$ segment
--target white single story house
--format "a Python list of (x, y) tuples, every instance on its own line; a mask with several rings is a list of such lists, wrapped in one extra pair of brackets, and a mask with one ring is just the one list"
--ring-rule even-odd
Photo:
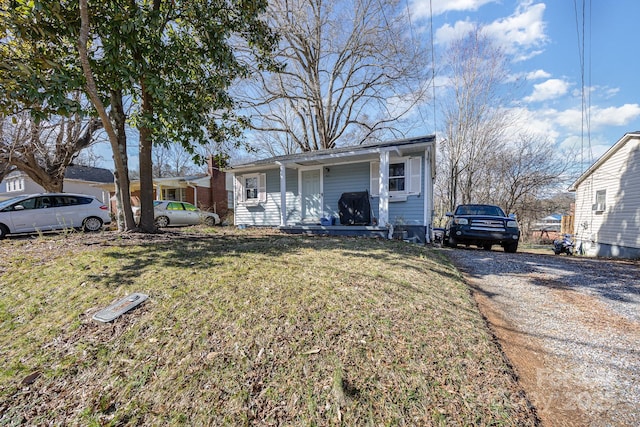
[[(103, 203), (108, 204), (110, 196), (108, 192), (97, 186), (107, 183), (113, 183), (114, 179), (113, 173), (107, 169), (94, 167), (75, 165), (69, 165), (65, 172), (63, 187), (64, 192), (90, 195), (95, 197)], [(41, 193), (45, 192), (44, 188), (35, 182), (25, 173), (21, 171), (14, 171), (6, 176), (0, 183), (0, 201), (21, 195)]]
[(580, 252), (591, 256), (616, 257), (636, 259), (640, 257), (640, 131), (626, 134), (573, 183), (569, 190), (576, 192), (574, 230), (576, 246)]
[(236, 226), (265, 226), (278, 227), (285, 232), (339, 235), (367, 235), (385, 237), (396, 237), (423, 243), (431, 241), (433, 209), (433, 182), (435, 175), (435, 135), (421, 137), (280, 156), (227, 167), (226, 172), (233, 175), (234, 189), (234, 221)]

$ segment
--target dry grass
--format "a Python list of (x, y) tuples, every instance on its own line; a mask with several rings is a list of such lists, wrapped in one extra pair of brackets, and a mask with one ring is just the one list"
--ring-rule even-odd
[[(377, 426), (430, 425), (535, 425), (535, 418), (456, 270), (436, 251), (401, 242), (350, 238), (294, 237), (271, 232), (232, 231), (218, 228), (151, 236), (85, 235), (0, 240), (0, 358), (4, 364), (0, 374), (0, 425), (36, 424), (101, 425), (276, 425), (303, 426), (350, 425)], [(151, 297), (140, 307), (109, 324), (95, 323), (90, 317), (104, 306), (132, 292), (145, 292)]]

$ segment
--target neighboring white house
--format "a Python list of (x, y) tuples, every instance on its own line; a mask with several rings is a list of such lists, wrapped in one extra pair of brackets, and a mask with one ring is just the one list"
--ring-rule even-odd
[[(108, 204), (109, 198), (109, 192), (98, 188), (97, 185), (107, 183), (113, 183), (114, 179), (112, 172), (107, 169), (84, 166), (71, 165), (66, 169), (63, 187), (63, 191), (69, 193), (76, 193), (90, 195), (95, 197), (103, 203)], [(33, 194), (45, 192), (44, 188), (37, 184), (23, 172), (19, 171), (14, 171), (6, 176), (0, 183), (0, 201), (13, 197), (25, 194)]]
[(574, 221), (576, 246), (581, 253), (592, 256), (633, 258), (640, 258), (640, 131), (626, 134), (618, 141), (580, 177), (568, 190), (576, 192), (575, 217)]
[(241, 226), (267, 226), (278, 227), (285, 232), (346, 235), (370, 235), (385, 236), (398, 234), (403, 238), (421, 242), (430, 242), (433, 211), (433, 182), (435, 167), (435, 136), (414, 138), (281, 156), (228, 167), (226, 171), (234, 178), (234, 224)]

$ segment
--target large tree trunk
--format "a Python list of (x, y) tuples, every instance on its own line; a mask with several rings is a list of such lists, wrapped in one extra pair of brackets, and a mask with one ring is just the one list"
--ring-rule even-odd
[(125, 125), (126, 117), (123, 105), (122, 95), (121, 91), (111, 90), (111, 118), (115, 124), (116, 144), (117, 148), (113, 152), (114, 164), (121, 163), (123, 172), (117, 170), (116, 177), (116, 186), (117, 184), (116, 197), (117, 211), (119, 216), (118, 227), (120, 231), (134, 230), (137, 226), (134, 219), (131, 204), (130, 179), (128, 173), (128, 157), (126, 149), (127, 142)]
[[(140, 186), (140, 201), (141, 215), (139, 227), (145, 232), (154, 232), (156, 229), (154, 218), (153, 197), (153, 176), (152, 153), (152, 144), (153, 140), (151, 130), (147, 125), (143, 125), (140, 129), (139, 156)], [(142, 98), (142, 108), (144, 117), (153, 117), (153, 108), (151, 95), (149, 94), (144, 82), (141, 82)]]
[[(126, 146), (126, 135), (124, 131), (124, 113), (113, 106), (111, 110), (119, 130), (115, 130), (100, 98), (98, 92), (89, 61), (87, 47), (89, 32), (89, 20), (87, 4), (87, 0), (80, 0), (81, 28), (78, 43), (79, 56), (86, 81), (86, 91), (98, 113), (109, 139), (111, 145), (116, 173), (118, 180), (116, 184), (120, 186), (121, 202), (121, 210), (118, 214), (124, 215), (124, 230), (135, 230), (135, 223), (131, 207)], [(112, 90), (111, 97), (112, 101), (119, 100), (120, 104), (119, 108), (122, 109), (122, 97), (120, 93)]]

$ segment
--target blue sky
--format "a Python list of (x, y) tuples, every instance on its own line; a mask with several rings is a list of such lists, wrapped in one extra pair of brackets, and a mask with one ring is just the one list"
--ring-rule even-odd
[[(627, 132), (640, 130), (640, 39), (636, 32), (637, 20), (640, 15), (640, 0), (584, 1), (585, 66), (584, 71), (585, 86), (590, 96), (590, 131), (582, 138), (581, 77), (580, 44), (577, 31), (583, 32), (583, 1), (577, 0), (534, 1), (530, 0), (431, 0), (434, 37), (436, 52), (446, 47), (448, 41), (458, 37), (475, 25), (480, 25), (509, 56), (513, 74), (526, 78), (521, 101), (521, 126), (547, 137), (561, 148), (591, 150), (591, 155), (585, 154), (584, 161), (590, 164)], [(430, 0), (407, 0), (414, 25), (428, 31), (430, 11)]]
[[(552, 141), (561, 149), (574, 150), (584, 149), (583, 159), (587, 167), (627, 132), (640, 130), (640, 38), (635, 30), (640, 12), (640, 0), (585, 1), (585, 84), (590, 95), (590, 132), (582, 133), (580, 44), (578, 40), (578, 27), (582, 31), (582, 0), (560, 0), (546, 1), (524, 0), (431, 0), (435, 51), (442, 51), (450, 40), (458, 37), (475, 25), (480, 25), (509, 56), (513, 74), (524, 79), (520, 103), (520, 129), (527, 129)], [(410, 11), (414, 32), (429, 36), (430, 0), (405, 0)], [(99, 152), (104, 158), (105, 167), (112, 168), (111, 156), (108, 148)], [(130, 153), (132, 167), (137, 168), (137, 148)], [(433, 126), (425, 126), (424, 133), (433, 133)]]

